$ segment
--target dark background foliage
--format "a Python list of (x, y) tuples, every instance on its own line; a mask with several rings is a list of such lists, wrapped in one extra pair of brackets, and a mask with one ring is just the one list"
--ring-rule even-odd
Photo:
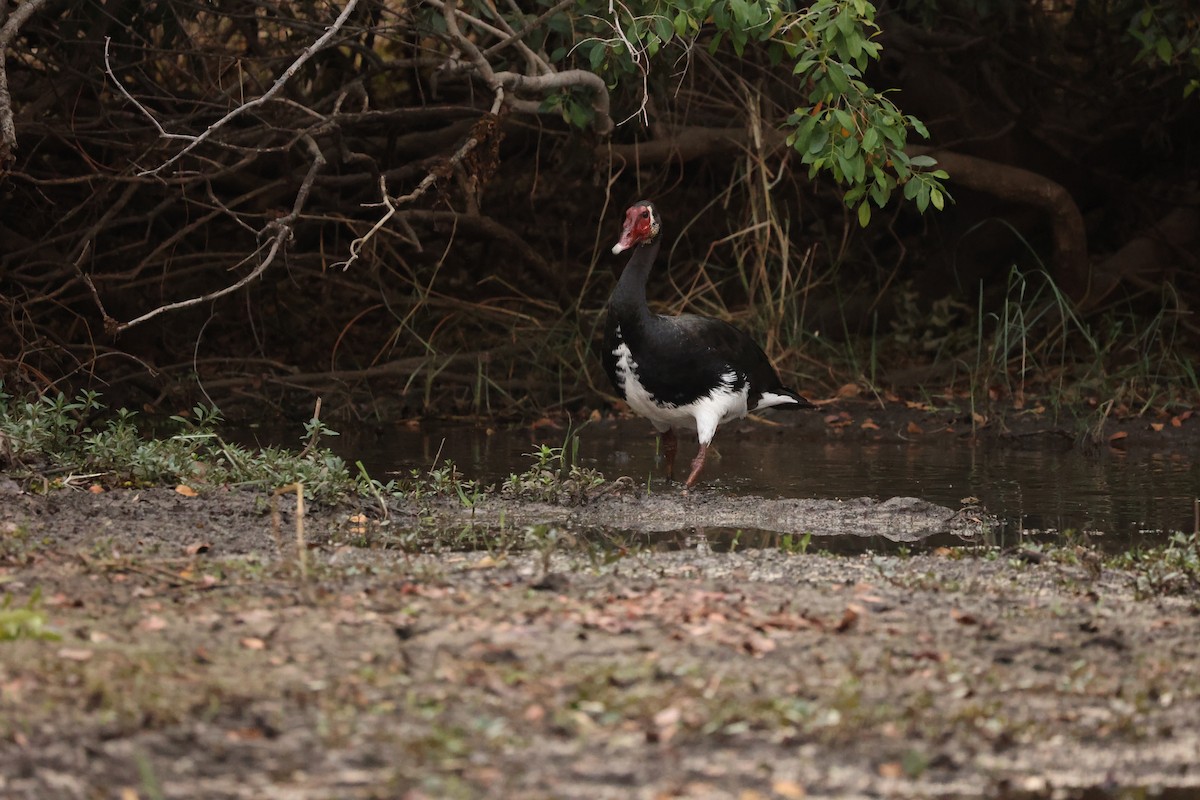
[[(411, 413), (524, 413), (600, 405), (606, 390), (594, 354), (596, 330), (620, 260), (609, 254), (625, 204), (644, 197), (656, 200), (667, 223), (667, 248), (650, 293), (663, 308), (722, 315), (752, 329), (788, 377), (817, 396), (851, 383), (875, 392), (968, 394), (993, 402), (1035, 393), (1082, 400), (1115, 397), (1125, 406), (1186, 400), (1196, 393), (1196, 246), (1200, 233), (1196, 19), (1185, 2), (879, 3), (766, 4), (780, 14), (828, 10), (830, 26), (854, 13), (855, 35), (882, 46), (879, 60), (864, 59), (862, 83), (928, 126), (929, 140), (913, 134), (866, 169), (929, 154), (949, 175), (944, 211), (919, 197), (897, 191), (881, 204), (853, 197), (853, 163), (833, 156), (865, 152), (880, 119), (850, 107), (851, 131), (833, 118), (829, 170), (810, 170), (820, 132), (789, 147), (788, 131), (825, 110), (820, 71), (796, 72), (805, 29), (747, 25), (754, 3), (634, 3), (646, 16), (604, 36), (606, 3), (462, 3), (459, 31), (449, 28), (443, 3), (364, 0), (353, 5), (312, 2), (36, 2), (8, 7), (3, 48), (15, 132), (0, 145), (0, 374), (8, 391), (96, 389), (115, 403), (168, 411), (206, 395), (232, 415), (307, 407), (316, 393), (337, 413), (388, 418)], [(563, 81), (534, 86), (540, 61)], [(607, 110), (594, 84), (571, 70), (589, 73), (609, 89)], [(688, 28), (692, 5), (707, 12)]]

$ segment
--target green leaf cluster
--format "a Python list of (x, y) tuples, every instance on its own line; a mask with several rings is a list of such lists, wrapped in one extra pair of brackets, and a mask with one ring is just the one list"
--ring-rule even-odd
[(24, 605), (15, 605), (11, 595), (6, 595), (0, 603), (0, 642), (23, 640), (61, 641), (61, 634), (47, 626), (45, 613), (40, 609), (41, 589), (35, 589), (34, 593)]
[(926, 139), (928, 132), (919, 119), (902, 113), (886, 94), (875, 90), (861, 79), (868, 62), (879, 57), (879, 45), (871, 39), (878, 33), (874, 6), (865, 0), (817, 0), (793, 27), (803, 39), (789, 43), (795, 54), (794, 75), (803, 82), (806, 104), (796, 108), (786, 123), (791, 129), (788, 140), (809, 168), (810, 179), (825, 171), (847, 188), (843, 202), (855, 209), (861, 226), (870, 223), (872, 205), (882, 209), (898, 187), (903, 186), (903, 195), (923, 212), (931, 205), (941, 211), (948, 195), (942, 181), (949, 177), (929, 156), (910, 157), (905, 153), (910, 129)]
[(1164, 0), (1150, 3), (1134, 15), (1130, 22), (1129, 33), (1140, 46), (1136, 60), (1151, 66), (1163, 66), (1177, 70), (1187, 79), (1182, 92), (1185, 98), (1200, 90), (1200, 21), (1195, 4), (1182, 0)]
[[(927, 138), (927, 130), (916, 117), (903, 114), (884, 92), (877, 91), (863, 82), (864, 69), (880, 56), (875, 6), (867, 0), (817, 0), (805, 3), (782, 0), (643, 0), (613, 5), (604, 0), (584, 0), (554, 14), (527, 39), (531, 49), (546, 54), (555, 69), (586, 68), (604, 77), (610, 88), (642, 94), (661, 54), (673, 47), (670, 70), (687, 59), (679, 57), (700, 45), (711, 54), (765, 60), (771, 67), (789, 71), (801, 101), (784, 124), (788, 144), (800, 155), (812, 178), (825, 174), (847, 188), (844, 199), (865, 226), (870, 220), (872, 207), (883, 208), (897, 188), (922, 211), (942, 208), (949, 196), (942, 182), (948, 177), (927, 155), (911, 159), (904, 153), (910, 131)], [(591, 124), (595, 112), (578, 90), (567, 90), (546, 98), (542, 111), (558, 110), (566, 122), (581, 129)], [(462, 3), (464, 10), (486, 21), (496, 19), (496, 8), (480, 0)], [(505, 20), (508, 26), (517, 30), (538, 20), (542, 7)], [(506, 68), (521, 70), (525, 67), (511, 55)], [(432, 31), (440, 25), (433, 11), (426, 11)]]

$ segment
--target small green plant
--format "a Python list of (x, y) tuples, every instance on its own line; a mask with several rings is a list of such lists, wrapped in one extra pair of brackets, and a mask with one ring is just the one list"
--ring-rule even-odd
[(0, 642), (27, 639), (49, 641), (57, 641), (61, 639), (61, 635), (47, 626), (45, 615), (39, 608), (41, 597), (40, 589), (35, 589), (27, 603), (21, 606), (15, 606), (11, 595), (6, 595), (0, 606)]
[(551, 447), (543, 443), (533, 452), (526, 455), (535, 462), (523, 473), (510, 475), (501, 488), (504, 496), (550, 502), (565, 505), (579, 505), (587, 501), (589, 491), (606, 483), (603, 475), (594, 469), (581, 467), (578, 463), (578, 434), (569, 430), (563, 445), (559, 447)]
[(1111, 560), (1110, 565), (1130, 570), (1134, 573), (1134, 587), (1137, 595), (1143, 599), (1172, 594), (1183, 594), (1200, 590), (1200, 533), (1174, 532), (1165, 545), (1122, 553)]
[(811, 543), (812, 537), (812, 532), (807, 532), (802, 535), (797, 537), (792, 534), (784, 534), (779, 541), (779, 548), (781, 552), (789, 554), (800, 555), (806, 554)]
[(178, 430), (167, 435), (144, 436), (139, 427), (137, 413), (124, 408), (109, 412), (95, 392), (81, 392), (73, 401), (60, 394), (19, 401), (0, 389), (0, 433), (16, 462), (15, 477), (44, 477), (43, 485), (52, 488), (66, 485), (72, 475), (84, 474), (119, 485), (147, 486), (186, 483), (194, 486), (225, 485), (269, 488), (300, 481), (312, 499), (334, 499), (356, 490), (356, 484), (342, 459), (318, 444), (319, 437), (337, 435), (315, 417), (306, 424), (302, 452), (273, 447), (252, 450), (224, 440), (216, 431), (223, 419), (218, 409), (197, 404), (188, 415), (175, 415), (168, 419)]
[(407, 477), (381, 484), (368, 478), (373, 491), (389, 495), (410, 503), (419, 504), (433, 500), (456, 498), (467, 508), (474, 508), (486, 491), (477, 481), (465, 478), (453, 461), (445, 460), (439, 465), (435, 464), (427, 470), (411, 469)]

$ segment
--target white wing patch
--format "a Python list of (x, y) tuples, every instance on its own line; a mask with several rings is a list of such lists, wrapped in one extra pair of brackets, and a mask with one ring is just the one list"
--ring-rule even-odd
[(780, 406), (797, 404), (797, 401), (792, 397), (771, 392), (764, 392), (754, 410), (760, 410)]
[(616, 373), (626, 400), (634, 412), (650, 420), (659, 431), (680, 428), (695, 430), (701, 444), (710, 444), (719, 425), (731, 420), (746, 417), (749, 385), (744, 380), (740, 389), (735, 391), (733, 387), (738, 381), (738, 374), (730, 368), (722, 375), (720, 383), (708, 394), (688, 404), (678, 405), (658, 402), (639, 380), (638, 367), (627, 344), (622, 341), (613, 351), (616, 361)]

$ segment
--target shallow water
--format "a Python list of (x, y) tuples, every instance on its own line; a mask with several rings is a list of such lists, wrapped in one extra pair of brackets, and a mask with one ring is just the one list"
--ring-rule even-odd
[[(795, 429), (745, 425), (721, 430), (702, 479), (704, 486), (736, 494), (783, 498), (836, 498), (912, 496), (957, 509), (967, 497), (979, 498), (988, 512), (1001, 519), (1008, 535), (1057, 538), (1084, 534), (1109, 550), (1163, 539), (1165, 531), (1193, 531), (1193, 501), (1200, 496), (1200, 461), (1174, 456), (1127, 454), (1113, 450), (1085, 452), (1058, 438), (1023, 447), (942, 439), (930, 443), (878, 444), (807, 438)], [(394, 428), (369, 441), (344, 437), (339, 449), (363, 460), (373, 476), (428, 468), (438, 460), (452, 459), (465, 474), (490, 482), (527, 469), (536, 445), (561, 446), (565, 431), (527, 428), (486, 430), (478, 427), (432, 425), (413, 430)], [(635, 422), (586, 426), (579, 435), (578, 461), (610, 478), (627, 475), (657, 491), (667, 490), (655, 461), (656, 440), (645, 423)], [(695, 441), (681, 438), (675, 477), (681, 478), (695, 450)], [(743, 544), (752, 544), (764, 532), (744, 532)]]

